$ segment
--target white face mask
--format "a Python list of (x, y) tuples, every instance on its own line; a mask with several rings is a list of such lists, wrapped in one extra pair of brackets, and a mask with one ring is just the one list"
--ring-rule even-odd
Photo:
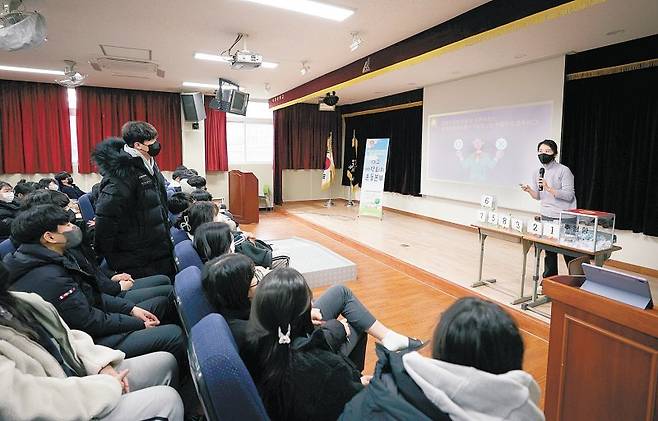
[(0, 200), (7, 203), (10, 203), (14, 201), (15, 196), (14, 192), (2, 192), (4, 193), (0, 193)]
[(50, 185), (49, 183), (48, 189), (52, 190), (57, 191), (59, 190), (59, 186), (56, 184), (51, 183)]

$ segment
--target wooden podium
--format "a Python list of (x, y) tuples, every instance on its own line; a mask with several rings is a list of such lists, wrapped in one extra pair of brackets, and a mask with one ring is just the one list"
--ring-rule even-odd
[(578, 289), (585, 279), (571, 276), (556, 276), (543, 280), (543, 292), (552, 299), (551, 320), (545, 405), (545, 412), (547, 421), (600, 420), (658, 420), (658, 310), (643, 310)]
[(240, 224), (259, 223), (259, 193), (258, 180), (254, 174), (250, 172), (246, 173), (236, 170), (229, 171), (229, 210)]

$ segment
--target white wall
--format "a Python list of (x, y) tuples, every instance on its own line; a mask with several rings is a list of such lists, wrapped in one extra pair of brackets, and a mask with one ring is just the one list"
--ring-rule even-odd
[[(423, 150), (421, 188), (423, 194), (461, 201), (479, 203), (480, 196), (485, 193), (496, 196), (501, 205), (534, 213), (539, 210), (538, 202), (529, 199), (527, 193), (522, 192), (516, 183), (529, 183), (531, 179), (531, 170), (524, 174), (518, 174), (518, 181), (507, 186), (495, 186), (490, 183), (467, 183), (433, 180), (428, 176), (428, 167), (431, 159), (434, 165), (440, 165), (441, 160), (455, 160), (455, 156), (429, 157), (429, 116), (511, 106), (522, 104), (551, 102), (553, 106), (551, 135), (559, 144), (561, 136), (562, 104), (564, 73), (564, 56), (528, 64), (425, 87), (423, 97)], [(541, 166), (534, 155), (528, 155), (528, 164), (512, 163), (502, 160), (498, 165), (503, 172), (513, 171), (512, 164), (524, 168), (532, 168), (531, 161)], [(539, 139), (528, 139), (529, 145), (524, 142), (523, 147), (531, 153)], [(507, 165), (507, 169), (500, 166)]]

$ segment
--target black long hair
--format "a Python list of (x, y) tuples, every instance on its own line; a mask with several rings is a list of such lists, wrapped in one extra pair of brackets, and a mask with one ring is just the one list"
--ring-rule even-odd
[(212, 259), (223, 255), (229, 252), (233, 237), (229, 227), (226, 223), (218, 222), (206, 222), (199, 226), (194, 233), (194, 238), (193, 245), (202, 261), (206, 262)]
[(255, 267), (252, 260), (241, 254), (232, 253), (215, 258), (204, 266), (202, 274), (202, 285), (208, 301), (216, 308), (218, 312), (226, 317), (228, 312), (249, 315), (251, 304), (248, 295), (255, 272)]
[(511, 316), (498, 305), (489, 301), (474, 297), (466, 297), (460, 299), (453, 304), (442, 314), (433, 336), (433, 344), (432, 357), (439, 360), (461, 365), (474, 367), (480, 370), (495, 374), (502, 374), (512, 370), (520, 370), (522, 366), (524, 347), (523, 341), (517, 326)]
[(310, 312), (311, 308), (312, 293), (302, 274), (291, 268), (280, 268), (268, 273), (259, 284), (256, 294), (252, 302), (248, 328), (249, 343), (248, 348), (249, 356), (254, 364), (250, 369), (256, 374), (258, 388), (267, 408), (277, 408), (277, 412), (286, 420), (291, 397), (285, 395), (286, 383), (291, 380), (287, 373), (291, 366), (292, 344), (280, 340), (281, 334), (285, 335), (290, 328), (290, 340), (310, 334), (313, 330)]
[(201, 225), (207, 222), (212, 222), (217, 214), (219, 213), (219, 208), (215, 203), (208, 201), (201, 201), (193, 204), (187, 209), (181, 213), (177, 224), (182, 229), (193, 235), (194, 235), (197, 228)]

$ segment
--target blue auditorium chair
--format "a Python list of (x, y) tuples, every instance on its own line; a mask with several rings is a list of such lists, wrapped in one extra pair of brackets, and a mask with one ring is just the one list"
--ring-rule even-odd
[(240, 420), (244, 421), (269, 420), (268, 416), (252, 379), (238, 353), (236, 345), (225, 319), (220, 314), (210, 314), (197, 323), (192, 329), (189, 345), (188, 353), (193, 379), (207, 419), (212, 421), (229, 420)]
[(179, 243), (175, 245), (174, 250), (175, 261), (179, 272), (190, 266), (195, 266), (202, 270), (203, 264), (198, 254), (192, 245), (192, 241), (188, 239)]
[(173, 244), (175, 245), (181, 242), (190, 239), (185, 231), (175, 227), (171, 227), (170, 230), (170, 234)]
[(0, 243), (0, 259), (4, 258), (7, 254), (11, 254), (15, 252), (17, 250), (16, 249), (9, 239), (6, 239), (1, 242)]
[(202, 288), (201, 279), (201, 271), (195, 266), (190, 266), (177, 274), (175, 280), (174, 287), (178, 312), (184, 328), (188, 334), (194, 325), (208, 314), (216, 312), (214, 308), (207, 300)]
[(81, 214), (84, 221), (87, 222), (93, 220), (95, 217), (95, 211), (93, 207), (89, 198), (89, 194), (84, 194), (78, 199), (78, 203)]

